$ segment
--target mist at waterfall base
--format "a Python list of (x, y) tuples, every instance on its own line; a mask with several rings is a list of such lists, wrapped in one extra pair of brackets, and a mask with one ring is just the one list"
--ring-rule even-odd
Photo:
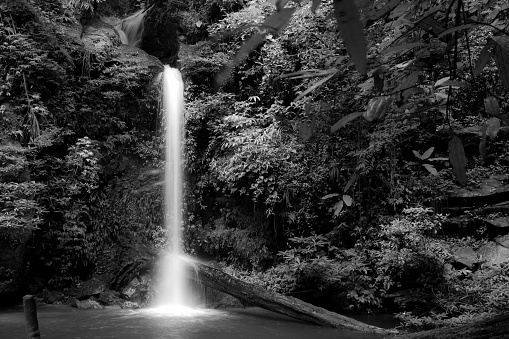
[(169, 246), (169, 252), (160, 254), (159, 270), (156, 282), (153, 306), (155, 307), (154, 312), (163, 312), (174, 314), (188, 315), (193, 314), (190, 307), (195, 306), (196, 301), (191, 290), (184, 257), (182, 251), (182, 195), (183, 185), (182, 162), (182, 150), (181, 146), (184, 105), (183, 104), (183, 83), (180, 71), (165, 65), (163, 76), (162, 92), (165, 132), (165, 215)]

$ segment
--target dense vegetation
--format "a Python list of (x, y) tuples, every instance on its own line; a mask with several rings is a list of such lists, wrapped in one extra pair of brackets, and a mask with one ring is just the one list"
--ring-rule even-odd
[[(462, 321), (508, 308), (509, 265), (488, 265), (479, 258), (474, 267), (457, 266), (452, 249), (458, 247), (480, 248), (491, 236), (484, 227), (446, 231), (448, 189), (460, 185), (468, 189), (493, 175), (507, 173), (507, 141), (496, 136), (507, 123), (509, 72), (508, 6), (504, 1), (484, 0), (390, 1), (356, 0), (361, 15), (359, 20), (349, 7), (344, 11), (351, 16), (337, 27), (333, 13), (342, 13), (337, 1), (204, 1), (154, 1), (177, 12), (181, 36), (180, 65), (186, 82), (185, 169), (185, 248), (194, 256), (218, 259), (228, 272), (263, 286), (338, 310), (366, 311), (397, 310), (407, 325), (433, 325)], [(119, 258), (130, 257), (139, 246), (165, 246), (160, 186), (154, 186), (150, 174), (137, 181), (148, 168), (162, 168), (162, 144), (156, 110), (158, 93), (149, 86), (154, 75), (125, 61), (113, 62), (117, 46), (103, 54), (93, 54), (77, 39), (73, 40), (61, 31), (92, 15), (92, 1), (0, 2), (0, 122), (0, 228), (12, 230), (35, 230), (30, 241), (35, 256), (29, 270), (31, 279), (51, 288), (63, 287), (103, 272), (106, 253), (112, 243), (119, 245)], [(117, 16), (137, 6), (137, 1), (98, 1), (97, 12)], [(462, 143), (459, 130), (479, 125), (481, 138)], [(10, 279), (11, 272), (1, 271), (2, 280)]]

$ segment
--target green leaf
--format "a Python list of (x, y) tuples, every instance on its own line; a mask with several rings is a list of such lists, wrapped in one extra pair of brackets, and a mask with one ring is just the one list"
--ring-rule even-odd
[(486, 123), (483, 123), (482, 127), (481, 125), (482, 135), (481, 141), (479, 145), (479, 152), (484, 162), (485, 161), (486, 161), (487, 156), (486, 141), (487, 143), (486, 132), (487, 128)]
[(358, 175), (355, 172), (350, 178), (346, 185), (345, 186), (343, 190), (343, 192), (347, 192), (349, 189), (353, 184), (356, 180)]
[(367, 13), (365, 16), (364, 22), (365, 22), (364, 26), (367, 26), (376, 21), (387, 15), (399, 5), (399, 3), (403, 0), (392, 0), (380, 9), (374, 9)]
[(500, 120), (497, 118), (493, 117), (488, 120), (486, 126), (486, 132), (488, 136), (489, 136), (491, 140), (495, 140), (498, 133), (500, 129)]
[(402, 51), (407, 50), (418, 47), (424, 46), (428, 47), (430, 45), (421, 42), (417, 42), (415, 43), (411, 43), (395, 46), (388, 48), (382, 51), (381, 54), (385, 54), (388, 55), (396, 53)]
[(430, 147), (429, 149), (425, 151), (425, 152), (422, 156), (422, 160), (425, 160), (430, 157), (434, 150), (434, 147)]
[(339, 194), (337, 193), (330, 193), (332, 194), (328, 194), (322, 197), (321, 199), (324, 200), (334, 197), (339, 196)]
[(484, 99), (484, 106), (487, 113), (491, 115), (498, 116), (500, 113), (500, 107), (498, 101), (495, 97), (491, 96), (488, 96), (488, 97)]
[(470, 88), (471, 86), (471, 84), (466, 82), (455, 80), (450, 80), (450, 77), (446, 77), (437, 81), (434, 86), (437, 87), (450, 86), (457, 87)]
[(436, 176), (438, 175), (438, 171), (434, 168), (435, 167), (429, 164), (423, 164), (423, 168), (424, 166), (428, 172), (429, 172), (433, 175)]
[(456, 26), (448, 29), (439, 34), (438, 34), (437, 38), (439, 39), (444, 37), (445, 36), (461, 30), (464, 30), (472, 28), (475, 25), (473, 24), (463, 24), (465, 25)]
[(287, 26), (288, 23), (296, 8), (291, 7), (289, 8), (281, 8), (275, 13), (266, 18), (261, 27), (266, 28), (272, 29), (274, 33), (278, 33)]
[(340, 30), (345, 46), (357, 69), (362, 75), (366, 75), (367, 69), (366, 42), (363, 30), (363, 26), (360, 20), (360, 16), (354, 0), (334, 0), (333, 4), (334, 8), (334, 14)]
[(342, 118), (331, 127), (330, 132), (333, 133), (342, 128), (347, 124), (357, 118), (361, 116), (362, 116), (363, 112), (354, 112), (356, 113), (351, 113), (347, 115)]
[(342, 200), (343, 198), (344, 203), (348, 206), (351, 206), (353, 201), (352, 197), (349, 195), (343, 195)]
[(453, 171), (459, 183), (463, 185), (467, 183), (466, 169), (467, 161), (462, 143), (460, 139), (455, 135), (454, 135), (449, 142), (448, 148), (449, 152), (449, 156), (450, 162), (453, 168)]
[(344, 204), (345, 203), (341, 200), (337, 202), (334, 207), (334, 216), (340, 215), (338, 214), (342, 211)]
[(331, 74), (330, 74), (326, 77), (320, 80), (315, 83), (310, 87), (300, 94), (294, 101), (297, 101), (315, 90), (326, 82), (332, 78), (337, 74), (338, 70), (337, 69), (333, 69), (336, 70)]
[(321, 3), (321, 0), (313, 0), (311, 7), (311, 10), (314, 14), (320, 5)]
[(509, 36), (494, 36), (490, 38), (496, 43), (493, 54), (499, 73), (502, 82), (508, 91), (509, 89)]
[(483, 48), (481, 51), (477, 60), (474, 68), (472, 72), (474, 77), (478, 76), (483, 70), (489, 61), (492, 55), (492, 51), (493, 45), (492, 43), (488, 42)]
[(401, 91), (400, 96), (402, 101), (406, 101), (412, 92), (410, 91), (416, 84), (419, 78), (420, 72), (421, 71), (414, 71), (407, 76), (395, 90), (395, 92)]
[(422, 160), (422, 156), (421, 155), (418, 151), (414, 150), (412, 151), (415, 156), (420, 160)]

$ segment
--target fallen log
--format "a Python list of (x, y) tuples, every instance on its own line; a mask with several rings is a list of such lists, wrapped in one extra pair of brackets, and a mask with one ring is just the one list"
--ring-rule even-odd
[(425, 331), (413, 333), (408, 333), (392, 336), (386, 339), (459, 339), (505, 339), (509, 338), (509, 312), (492, 318), (483, 320), (470, 324), (454, 327), (446, 327)]
[(211, 288), (233, 296), (251, 305), (256, 306), (281, 314), (303, 321), (329, 327), (346, 329), (381, 334), (393, 334), (398, 332), (395, 330), (385, 329), (363, 323), (354, 319), (335, 313), (292, 297), (270, 291), (258, 286), (244, 282), (210, 266), (195, 262), (190, 262), (192, 266), (196, 271), (199, 279), (201, 283)]

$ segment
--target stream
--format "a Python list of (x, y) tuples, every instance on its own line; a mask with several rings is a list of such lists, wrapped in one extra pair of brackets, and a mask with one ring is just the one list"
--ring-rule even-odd
[[(180, 314), (162, 312), (152, 309), (140, 309), (134, 310), (111, 308), (96, 310), (83, 310), (61, 305), (41, 305), (37, 308), (41, 338), (51, 339), (94, 338), (151, 339), (160, 338), (185, 339), (227, 339), (284, 338), (293, 339), (308, 338), (333, 339), (378, 339), (384, 336), (345, 330), (326, 328), (301, 322), (288, 317), (258, 308), (234, 309), (217, 310), (207, 309)], [(0, 309), (0, 339), (26, 339), (23, 306)], [(390, 316), (384, 315), (379, 316), (366, 316), (357, 319), (377, 326), (390, 328), (396, 325)]]

